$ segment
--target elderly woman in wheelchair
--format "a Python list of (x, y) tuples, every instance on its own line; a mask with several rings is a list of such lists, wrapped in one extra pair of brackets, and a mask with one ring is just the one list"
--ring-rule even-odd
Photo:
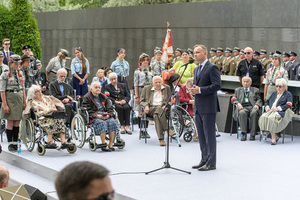
[[(50, 96), (44, 96), (42, 93), (41, 87), (37, 85), (32, 85), (28, 91), (27, 100), (27, 105), (23, 113), (24, 116), (30, 116), (32, 110), (36, 116), (37, 121), (36, 123), (41, 129), (44, 132), (48, 135), (48, 139), (44, 147), (54, 149), (66, 149), (67, 148), (70, 153), (75, 153), (76, 149), (75, 145), (66, 141), (65, 134), (64, 118), (64, 112), (58, 112), (58, 110), (63, 111), (65, 106), (59, 100), (54, 97)], [(52, 140), (54, 140), (53, 135), (57, 134), (60, 138), (61, 144), (60, 148), (57, 148), (56, 143)], [(62, 117), (58, 117), (59, 113), (63, 115)], [(41, 144), (41, 141), (38, 141), (39, 145)]]
[[(99, 82), (93, 82), (91, 85), (91, 91), (84, 96), (82, 106), (87, 109), (89, 116), (90, 123), (92, 123), (92, 127), (94, 128), (95, 134), (100, 136), (102, 143), (102, 148), (101, 146), (102, 151), (110, 152), (115, 150), (113, 146), (115, 132), (119, 130), (119, 125), (117, 120), (115, 119), (113, 106), (111, 102), (105, 95), (101, 93), (101, 87)], [(107, 147), (105, 139), (108, 132), (109, 138), (109, 143)]]

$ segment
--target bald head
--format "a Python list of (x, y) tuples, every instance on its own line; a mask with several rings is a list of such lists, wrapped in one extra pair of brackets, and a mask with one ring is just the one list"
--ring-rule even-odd
[(9, 172), (6, 167), (0, 165), (0, 188), (3, 188), (8, 186), (9, 178)]

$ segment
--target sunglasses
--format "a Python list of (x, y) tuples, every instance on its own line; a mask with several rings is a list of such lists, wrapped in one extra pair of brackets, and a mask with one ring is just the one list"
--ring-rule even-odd
[(3, 45), (10, 45), (10, 43), (6, 43)]
[(246, 54), (251, 54), (251, 52), (243, 52)]
[(115, 191), (110, 192), (112, 193), (105, 193), (96, 198), (90, 199), (86, 199), (89, 200), (112, 200), (110, 199), (114, 198), (115, 194)]

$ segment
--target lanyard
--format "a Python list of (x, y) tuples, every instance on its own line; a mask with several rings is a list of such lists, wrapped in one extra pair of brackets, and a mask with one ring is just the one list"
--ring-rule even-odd
[(249, 76), (249, 72), (251, 65), (251, 61), (249, 65), (248, 64), (247, 60), (245, 60), (246, 64), (247, 71), (246, 76)]

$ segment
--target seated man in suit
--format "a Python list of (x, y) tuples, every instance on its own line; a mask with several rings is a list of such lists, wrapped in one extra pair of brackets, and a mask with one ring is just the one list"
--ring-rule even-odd
[(241, 141), (245, 141), (247, 138), (247, 120), (249, 116), (250, 118), (250, 140), (255, 140), (255, 135), (257, 130), (258, 124), (259, 113), (259, 109), (262, 105), (262, 100), (259, 93), (259, 89), (254, 87), (249, 87), (252, 83), (252, 79), (250, 77), (244, 76), (242, 79), (242, 83), (243, 87), (240, 87), (235, 89), (235, 93), (231, 100), (231, 102), (237, 106), (237, 111), (239, 114), (239, 122), (242, 134), (242, 136)]
[(52, 82), (51, 82), (49, 87), (50, 89), (50, 94), (64, 103), (65, 105), (67, 115), (66, 124), (69, 126), (74, 115), (73, 105), (73, 97), (72, 99), (73, 94), (73, 90), (72, 86), (65, 82), (66, 77), (67, 75), (67, 71), (63, 68), (62, 68), (58, 70), (56, 76), (57, 76), (57, 80), (55, 80)]
[[(161, 114), (168, 102), (167, 102), (171, 94), (170, 86), (166, 85), (162, 85), (162, 78), (158, 76), (154, 76), (152, 82), (153, 80), (153, 85), (149, 85), (145, 86), (142, 92), (140, 100), (140, 106), (141, 104), (144, 108), (144, 112), (149, 116), (154, 118), (155, 124), (155, 128), (160, 142), (160, 146), (165, 146), (164, 136), (163, 131), (167, 131), (168, 125), (165, 113), (160, 117)], [(175, 134), (174, 132), (170, 130), (169, 135), (171, 136)]]

